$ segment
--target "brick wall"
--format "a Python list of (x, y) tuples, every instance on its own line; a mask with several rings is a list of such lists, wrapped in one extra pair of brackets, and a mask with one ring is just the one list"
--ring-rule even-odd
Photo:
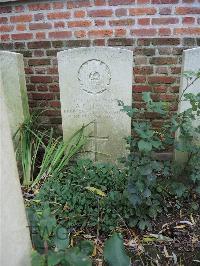
[[(26, 78), (30, 106), (33, 108), (46, 106), (47, 108), (42, 122), (47, 124), (56, 125), (61, 124), (57, 62), (56, 55), (58, 51), (69, 48), (95, 46), (105, 46), (124, 47), (133, 51), (135, 65), (134, 70), (133, 95), (134, 103), (138, 106), (142, 105), (141, 100), (141, 91), (151, 91), (154, 98), (168, 101), (172, 111), (176, 111), (176, 100), (178, 95), (182, 54), (183, 49), (195, 47), (200, 45), (200, 0), (87, 0), (65, 1), (24, 1), (0, 4), (0, 17), (1, 49), (20, 52), (24, 55)], [(161, 122), (153, 116), (155, 124), (158, 128)]]

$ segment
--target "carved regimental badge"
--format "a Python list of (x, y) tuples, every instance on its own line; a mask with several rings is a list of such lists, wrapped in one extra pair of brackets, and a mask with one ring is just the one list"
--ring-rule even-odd
[(98, 94), (103, 92), (107, 90), (111, 80), (111, 73), (109, 67), (103, 62), (99, 60), (93, 59), (87, 61), (80, 66), (78, 73), (78, 79), (80, 84), (80, 88), (86, 92), (92, 94)]

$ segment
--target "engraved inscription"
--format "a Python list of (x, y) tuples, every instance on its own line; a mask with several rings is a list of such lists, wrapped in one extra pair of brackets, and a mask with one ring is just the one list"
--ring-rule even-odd
[(111, 80), (111, 73), (109, 67), (103, 62), (99, 60), (93, 59), (87, 61), (80, 66), (78, 73), (78, 79), (80, 84), (80, 88), (86, 92), (92, 94), (98, 94), (103, 92), (107, 90)]

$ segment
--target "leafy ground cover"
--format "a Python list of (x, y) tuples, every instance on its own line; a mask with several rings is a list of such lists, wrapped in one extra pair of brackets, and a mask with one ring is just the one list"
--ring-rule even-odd
[[(21, 138), (19, 138), (23, 173), (22, 186), (31, 231), (33, 248), (34, 250), (32, 260), (33, 266), (54, 266), (59, 265), (80, 266), (101, 265), (118, 266), (139, 265), (198, 265), (200, 261), (200, 217), (199, 213), (200, 201), (200, 151), (199, 144), (196, 140), (200, 133), (200, 126), (193, 122), (200, 118), (200, 94), (186, 93), (188, 88), (200, 76), (200, 72), (196, 73), (188, 73), (184, 74), (188, 81), (187, 87), (178, 101), (190, 101), (190, 108), (181, 113), (172, 115), (170, 105), (166, 103), (153, 101), (150, 93), (146, 92), (141, 95), (145, 106), (139, 109), (131, 106), (127, 106), (119, 100), (119, 107), (132, 118), (132, 135), (127, 137), (127, 147), (130, 151), (127, 157), (120, 159), (120, 166), (104, 163), (95, 163), (88, 159), (81, 159), (77, 156), (87, 141), (87, 137), (84, 132), (85, 125), (66, 143), (50, 134), (43, 134), (33, 129), (32, 124), (26, 122), (26, 126), (20, 129)], [(173, 160), (161, 160), (158, 155), (164, 151), (175, 149), (184, 155), (185, 160), (180, 163)], [(153, 128), (152, 112), (165, 121), (160, 129)], [(41, 149), (43, 153), (38, 163), (34, 151), (35, 147), (37, 152)]]

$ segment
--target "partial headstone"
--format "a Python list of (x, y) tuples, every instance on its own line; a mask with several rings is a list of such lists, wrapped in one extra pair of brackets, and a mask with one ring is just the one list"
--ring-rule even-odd
[[(200, 69), (200, 48), (192, 48), (194, 49), (190, 49), (183, 51), (183, 52), (182, 73), (180, 87), (179, 95), (181, 98), (181, 96), (184, 92), (184, 91), (187, 86), (187, 80), (183, 75), (184, 72), (189, 71), (198, 72)], [(200, 93), (200, 79), (197, 79), (194, 83), (189, 86), (185, 93), (193, 93), (195, 94)], [(187, 161), (188, 155), (189, 154), (185, 153), (175, 150), (175, 159), (176, 161), (181, 163)], [(184, 111), (191, 107), (189, 101), (181, 101), (179, 102), (178, 111), (179, 113)], [(194, 126), (196, 127), (200, 124), (200, 120), (196, 120), (195, 122), (194, 120)], [(195, 137), (194, 141), (196, 142), (196, 141), (200, 143), (200, 138), (199, 140), (197, 136), (193, 136)], [(178, 139), (178, 134), (177, 132), (176, 138)]]
[[(1, 141), (0, 152), (0, 210), (1, 208), (0, 217), (0, 266), (30, 266), (31, 244), (29, 231), (25, 213), (25, 210), (20, 186), (19, 179), (11, 134), (8, 117), (8, 113), (2, 94), (0, 100), (0, 113), (1, 111), (0, 120), (0, 137)], [(0, 81), (0, 87), (2, 87), (2, 83)]]
[(66, 50), (58, 53), (58, 59), (59, 77), (61, 101), (62, 121), (64, 140), (68, 140), (74, 132), (84, 125), (91, 123), (87, 129), (90, 134), (89, 143), (87, 149), (87, 155), (92, 159), (96, 161), (107, 161), (116, 162), (119, 157), (123, 156), (127, 153), (126, 146), (126, 141), (123, 139), (131, 134), (131, 120), (126, 114), (121, 111), (118, 105), (118, 100), (122, 101), (127, 105), (132, 105), (132, 83), (133, 61), (133, 55), (131, 51), (124, 49), (100, 47), (93, 47), (91, 48), (79, 48)]
[[(25, 118), (28, 117), (29, 113), (28, 101), (26, 89), (25, 75), (24, 70), (23, 55), (18, 53), (4, 51), (0, 51), (0, 73), (2, 77), (3, 91), (8, 112), (8, 116), (12, 137), (19, 127), (24, 121)], [(0, 97), (2, 94), (2, 89), (0, 92)]]

